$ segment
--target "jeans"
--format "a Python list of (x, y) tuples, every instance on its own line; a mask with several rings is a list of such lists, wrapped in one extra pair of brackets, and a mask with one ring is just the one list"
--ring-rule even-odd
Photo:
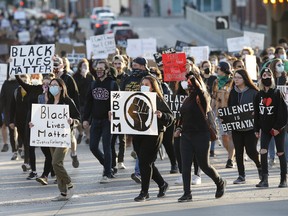
[(181, 138), (180, 148), (182, 160), (182, 176), (183, 182), (184, 194), (191, 194), (191, 166), (195, 155), (199, 166), (203, 172), (213, 180), (218, 185), (221, 181), (220, 177), (218, 173), (213, 166), (210, 165), (209, 157), (210, 141), (210, 136), (209, 132), (197, 132), (192, 133), (191, 132), (187, 133), (182, 133)]
[[(100, 163), (100, 164), (104, 166), (104, 176), (111, 177), (112, 157), (111, 142), (110, 121), (107, 119), (93, 119), (91, 124), (90, 133), (90, 150)], [(103, 152), (102, 152), (99, 147), (101, 136), (102, 138)]]
[(139, 160), (140, 159), (136, 158), (134, 171), (135, 173), (135, 175), (140, 175), (138, 176), (142, 175), (140, 173)]
[(274, 137), (272, 140), (271, 138), (268, 149), (269, 158), (274, 160), (275, 158), (276, 153), (275, 150), (275, 142)]

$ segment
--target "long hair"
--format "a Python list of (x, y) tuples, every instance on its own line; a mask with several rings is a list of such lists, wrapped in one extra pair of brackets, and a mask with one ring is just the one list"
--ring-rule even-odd
[[(235, 75), (236, 73), (240, 75), (243, 79), (244, 80), (244, 84), (248, 87), (257, 91), (259, 91), (258, 87), (254, 84), (251, 78), (248, 73), (245, 69), (239, 69), (235, 71), (234, 74)], [(235, 84), (236, 83), (233, 83), (233, 87)]]
[(81, 72), (81, 70), (82, 64), (86, 63), (88, 67), (88, 72), (89, 70), (89, 63), (87, 59), (85, 58), (84, 58), (80, 60), (77, 66), (77, 71), (75, 72), (80, 74)]
[[(62, 100), (66, 100), (64, 99), (69, 98), (66, 85), (64, 81), (61, 79), (59, 78), (55, 78), (51, 80), (49, 84), (49, 85), (55, 80), (62, 89), (60, 93), (60, 101)], [(48, 90), (48, 104), (53, 104), (54, 102), (54, 97)]]
[(159, 83), (158, 82), (156, 78), (152, 76), (148, 75), (149, 76), (146, 76), (141, 79), (141, 84), (142, 82), (142, 81), (146, 79), (147, 81), (148, 79), (151, 84), (152, 88), (152, 92), (156, 92), (159, 97), (162, 98), (163, 98), (163, 95), (160, 89)]
[[(277, 72), (276, 69), (276, 65), (278, 62), (282, 62), (283, 63), (281, 59), (277, 58), (276, 59), (272, 59), (274, 60), (270, 63), (269, 67), (271, 70), (273, 74), (274, 79), (276, 80), (277, 76), (276, 77)], [(281, 73), (282, 74), (280, 75), (285, 77), (286, 75), (285, 71)]]

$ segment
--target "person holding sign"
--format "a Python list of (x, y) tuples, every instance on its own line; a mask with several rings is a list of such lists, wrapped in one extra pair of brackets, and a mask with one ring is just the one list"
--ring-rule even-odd
[(133, 145), (138, 157), (141, 177), (141, 190), (139, 195), (133, 199), (137, 202), (145, 201), (149, 199), (149, 194), (148, 192), (151, 178), (156, 182), (159, 188), (158, 198), (164, 197), (168, 188), (168, 184), (163, 178), (156, 167), (154, 163), (157, 157), (157, 154), (162, 143), (163, 135), (165, 128), (172, 124), (173, 118), (172, 112), (164, 100), (157, 79), (151, 76), (145, 76), (141, 82), (141, 92), (156, 92), (157, 94), (156, 102), (157, 106), (157, 110), (155, 113), (157, 117), (158, 131), (158, 135), (133, 135)]
[[(237, 166), (238, 170), (239, 176), (232, 184), (244, 184), (245, 182), (244, 152), (244, 147), (249, 157), (255, 164), (257, 168), (260, 178), (262, 173), (261, 164), (259, 158), (259, 154), (257, 150), (257, 138), (255, 137), (253, 128), (246, 129), (232, 130), (232, 137), (235, 149)], [(228, 101), (228, 106), (236, 106), (246, 104), (253, 103), (255, 97), (258, 91), (258, 89), (253, 82), (249, 76), (247, 71), (243, 69), (238, 69), (240, 70), (236, 70), (233, 78), (234, 82), (233, 88), (230, 93)], [(237, 113), (234, 113), (234, 118), (238, 119)], [(251, 116), (251, 122), (253, 117)]]
[(213, 166), (210, 165), (209, 157), (210, 141), (210, 133), (205, 119), (199, 105), (198, 106), (197, 100), (199, 100), (202, 107), (207, 112), (211, 109), (210, 104), (210, 96), (202, 79), (201, 76), (191, 75), (188, 81), (189, 96), (184, 101), (182, 107), (180, 108), (181, 118), (180, 123), (175, 132), (175, 137), (181, 136), (181, 143), (180, 148), (182, 160), (182, 173), (184, 194), (178, 200), (178, 202), (185, 202), (192, 201), (191, 188), (191, 167), (194, 156), (196, 157), (198, 164), (202, 171), (214, 181), (217, 187), (215, 198), (221, 198), (224, 194), (226, 186), (226, 180), (223, 180)]
[(261, 181), (255, 187), (269, 187), (268, 180), (268, 160), (267, 154), (270, 140), (273, 137), (275, 141), (277, 152), (278, 157), (280, 162), (281, 176), (280, 181), (279, 188), (287, 187), (287, 164), (284, 151), (285, 133), (285, 127), (287, 123), (287, 106), (285, 102), (284, 97), (281, 93), (280, 90), (275, 88), (275, 81), (272, 72), (269, 68), (265, 68), (261, 70), (260, 77), (261, 77), (259, 85), (260, 90), (257, 94), (254, 101), (254, 127), (255, 135), (257, 138), (261, 137), (261, 148), (260, 152), (261, 156), (262, 176)]
[[(56, 147), (58, 148), (52, 147), (50, 149), (52, 156), (52, 165), (57, 178), (57, 182), (59, 191), (60, 191), (60, 195), (52, 199), (52, 201), (65, 201), (72, 197), (73, 193), (73, 185), (71, 179), (66, 170), (63, 163), (65, 156), (70, 148)], [(68, 123), (71, 128), (71, 137), (73, 128), (78, 126), (80, 119), (80, 114), (74, 102), (68, 95), (66, 86), (63, 80), (58, 78), (51, 79), (49, 86), (48, 100), (47, 104), (65, 104), (69, 105), (69, 111), (70, 115), (67, 119)], [(34, 126), (33, 122), (30, 122), (29, 125), (30, 128)]]

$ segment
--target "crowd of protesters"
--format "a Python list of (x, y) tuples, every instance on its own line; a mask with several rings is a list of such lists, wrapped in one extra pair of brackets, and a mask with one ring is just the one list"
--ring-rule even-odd
[[(103, 167), (103, 173), (99, 183), (109, 183), (115, 178), (119, 169), (125, 169), (125, 154), (126, 146), (132, 139), (135, 159), (135, 170), (131, 176), (134, 181), (141, 184), (141, 191), (134, 201), (144, 201), (149, 199), (150, 179), (154, 179), (160, 189), (157, 197), (163, 198), (170, 187), (160, 174), (162, 170), (155, 167), (157, 155), (162, 142), (168, 154), (171, 165), (171, 174), (181, 172), (180, 178), (176, 179), (175, 184), (183, 184), (184, 195), (178, 198), (178, 202), (192, 201), (191, 186), (191, 167), (194, 162), (194, 174), (192, 178), (192, 184), (201, 184), (201, 170), (215, 182), (217, 188), (215, 197), (220, 198), (224, 195), (227, 183), (210, 163), (209, 157), (216, 157), (215, 143), (222, 143), (227, 152), (227, 160), (222, 163), (227, 169), (234, 168), (236, 162), (239, 175), (233, 183), (244, 184), (246, 179), (244, 163), (245, 151), (255, 164), (260, 181), (255, 187), (268, 187), (268, 165), (273, 166), (276, 148), (281, 170), (279, 188), (287, 187), (288, 140), (286, 127), (287, 121), (287, 109), (284, 95), (277, 89), (278, 85), (285, 86), (287, 82), (287, 42), (282, 38), (277, 46), (268, 48), (257, 54), (249, 47), (243, 48), (240, 53), (228, 53), (222, 52), (210, 54), (209, 59), (197, 65), (193, 57), (186, 57), (186, 80), (168, 83), (163, 82), (163, 68), (150, 65), (144, 57), (131, 58), (117, 49), (106, 59), (81, 59), (73, 72), (68, 68), (69, 63), (64, 51), (53, 57), (53, 74), (41, 74), (9, 76), (2, 86), (0, 100), (3, 147), (2, 152), (9, 151), (7, 132), (8, 127), (13, 160), (23, 159), (22, 172), (30, 172), (26, 180), (35, 180), (44, 185), (48, 185), (48, 176), (56, 179), (60, 193), (53, 201), (68, 200), (73, 194), (73, 183), (63, 164), (64, 157), (68, 152), (69, 148), (41, 148), (45, 158), (43, 173), (38, 176), (36, 166), (35, 147), (30, 146), (30, 129), (35, 125), (31, 121), (31, 103), (50, 104), (69, 104), (70, 114), (68, 121), (71, 128), (71, 158), (74, 169), (82, 166), (77, 156), (77, 144), (81, 143), (84, 136), (91, 152)], [(111, 120), (110, 91), (126, 91), (157, 92), (157, 109), (155, 113), (158, 123), (158, 136), (111, 134), (110, 129)], [(51, 25), (55, 31), (52, 39), (42, 34), (41, 27), (48, 25), (46, 21), (39, 22), (35, 25), (28, 22), (8, 22), (4, 29), (12, 30), (17, 33), (23, 30), (36, 33), (26, 44), (44, 44), (57, 42), (68, 28), (72, 27), (74, 32), (81, 31), (76, 19), (69, 23), (54, 20)], [(254, 127), (246, 130), (223, 131), (218, 109), (241, 104), (254, 103)], [(175, 118), (163, 98), (163, 94), (180, 95), (187, 95), (180, 110), (181, 118)], [(208, 128), (201, 107), (205, 113), (213, 110), (218, 117), (219, 139), (211, 142)], [(253, 81), (245, 67), (245, 55), (256, 55), (258, 79)], [(3, 62), (9, 62), (8, 53), (3, 55)], [(119, 154), (115, 148), (117, 139), (119, 143)], [(101, 138), (103, 150), (99, 147)], [(5, 17), (1, 15), (2, 24)], [(260, 146), (256, 147), (259, 138)]]

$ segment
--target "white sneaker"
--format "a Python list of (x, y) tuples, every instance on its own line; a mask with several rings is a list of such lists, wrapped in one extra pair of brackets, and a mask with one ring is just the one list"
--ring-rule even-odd
[(119, 162), (118, 165), (118, 169), (126, 169), (126, 168), (123, 162)]
[(70, 199), (66, 196), (63, 196), (61, 193), (60, 195), (50, 200), (53, 201), (66, 201)]
[(192, 185), (198, 185), (202, 183), (201, 179), (202, 178), (197, 175), (193, 175), (192, 178)]
[(100, 179), (100, 184), (110, 183), (111, 181), (111, 179), (106, 176), (103, 176), (101, 180)]
[(183, 185), (183, 181), (182, 176), (181, 174), (176, 180), (174, 184), (179, 185)]

